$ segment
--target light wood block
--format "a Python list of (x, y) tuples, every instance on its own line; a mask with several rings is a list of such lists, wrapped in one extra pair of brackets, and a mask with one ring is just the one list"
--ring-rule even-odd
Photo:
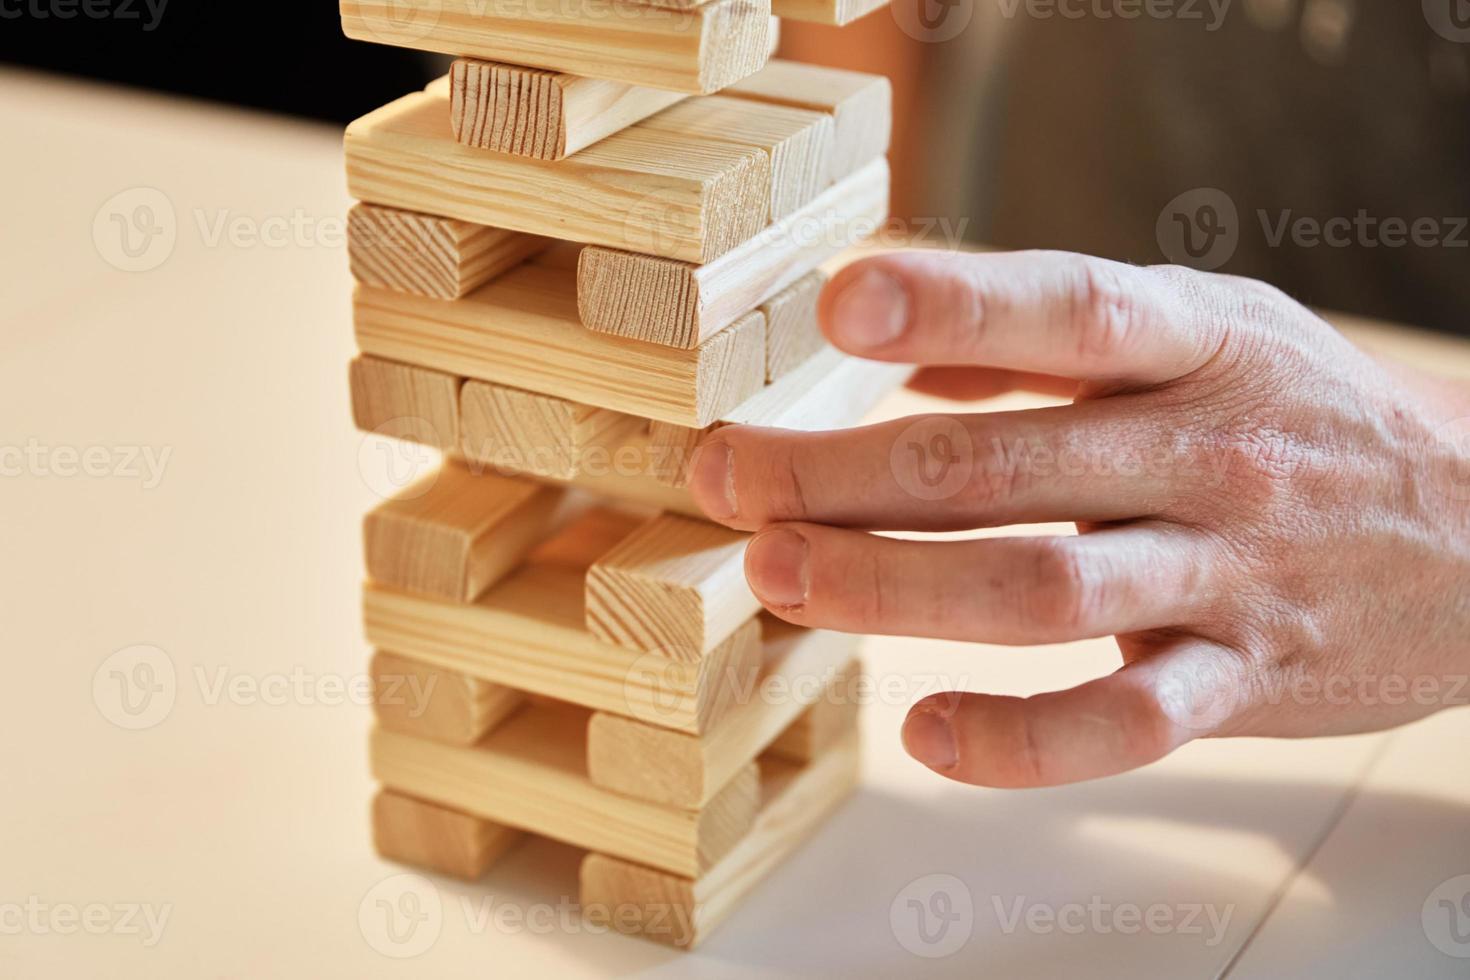
[(545, 160), (560, 160), (688, 97), (683, 93), (514, 65), (459, 59), (452, 65), (450, 80), (452, 129), (458, 142), (474, 147)]
[(497, 469), (534, 474), (560, 480), (573, 480), (582, 470), (609, 466), (614, 451), (647, 428), (645, 419), (564, 399), (480, 381), (469, 381), (461, 388), (461, 425), (464, 456), (493, 465)]
[(660, 480), (680, 488), (687, 484), (688, 468), (697, 444), (704, 436), (724, 425), (745, 424), (805, 431), (818, 431), (855, 425), (889, 393), (904, 384), (912, 374), (913, 367), (850, 357), (831, 347), (826, 347), (710, 426), (703, 429), (652, 423), (649, 428), (650, 455), (668, 464), (655, 473)]
[(358, 200), (566, 240), (605, 245), (695, 262), (710, 261), (748, 240), (767, 224), (772, 175), (770, 158), (758, 149), (633, 125), (565, 160), (547, 161), (485, 151), (457, 143), (451, 128), (449, 99), (425, 92), (409, 94), (351, 123), (345, 141), (349, 192)]
[(386, 729), (451, 744), (468, 745), (475, 743), (526, 702), (521, 692), (459, 673), (438, 668), (395, 654), (379, 651), (374, 654), (371, 664), (375, 715), (380, 725)]
[(445, 299), (456, 299), (520, 264), (550, 245), (549, 239), (468, 222), (368, 204), (357, 204), (348, 213), (348, 250), (352, 274), (357, 281), (370, 285)]
[[(734, 84), (722, 93), (729, 96), (831, 113), (834, 121), (834, 146), (830, 158), (829, 180), (837, 181), (886, 154), (892, 139), (892, 87), (890, 81), (883, 76), (783, 60), (773, 60), (759, 72)], [(805, 4), (810, 0), (792, 0)]]
[(405, 19), (390, 0), (340, 0), (343, 31), (350, 38), (487, 61), (497, 61), (684, 92), (714, 92), (758, 70), (768, 57), (771, 8), (769, 0), (716, 0), (687, 11), (676, 12), (606, 0), (565, 0), (552, 4), (523, 0), (439, 0)]
[(580, 320), (590, 330), (685, 349), (694, 348), (878, 229), (889, 215), (889, 173), (886, 161), (878, 160), (819, 195), (808, 205), (716, 260), (700, 264), (673, 260), (641, 250), (590, 246), (581, 251), (577, 285)]
[(820, 270), (807, 275), (762, 304), (759, 309), (766, 316), (766, 379), (768, 384), (777, 380), (814, 356), (827, 346), (819, 324), (818, 307), (821, 294), (828, 280), (827, 275)]
[(532, 480), (479, 471), (449, 459), (437, 470), (372, 510), (364, 519), (364, 548), (369, 576), (381, 585), (460, 602), (471, 602), (515, 568), (550, 532), (564, 498), (564, 491)]
[(844, 26), (889, 5), (889, 0), (772, 0), (773, 13), (777, 16), (793, 20), (827, 25)]
[(769, 220), (779, 221), (809, 203), (826, 187), (834, 138), (833, 118), (826, 113), (716, 95), (693, 98), (659, 113), (639, 125), (641, 130), (662, 132), (703, 141), (760, 150), (769, 157), (771, 169)]
[(588, 730), (588, 769), (594, 783), (630, 796), (681, 807), (698, 808), (728, 782), (736, 772), (767, 749), (793, 762), (809, 762), (854, 725), (858, 704), (848, 685), (860, 668), (853, 658), (861, 639), (855, 636), (802, 629), (767, 619), (766, 662), (750, 693), (711, 732), (698, 736), (660, 728), (619, 716), (595, 713)]
[(460, 379), (451, 375), (375, 357), (359, 357), (350, 362), (349, 382), (354, 423), (360, 430), (417, 443), (448, 452), (454, 451), (460, 443), (459, 406)]
[(708, 872), (696, 878), (672, 875), (604, 854), (588, 854), (581, 867), (580, 886), (583, 915), (622, 931), (682, 948), (693, 948), (703, 941), (733, 912), (741, 900), (812, 835), (851, 793), (858, 783), (860, 762), (858, 738), (855, 732), (811, 766), (797, 767), (780, 760), (762, 760), (762, 805), (751, 832)]
[(679, 425), (704, 426), (763, 389), (765, 373), (765, 317), (755, 310), (695, 349), (674, 349), (585, 331), (578, 320), (575, 277), (565, 270), (525, 265), (458, 301), (444, 301), (358, 285), (354, 295), (354, 319), (358, 344), (363, 353)]
[(668, 514), (655, 517), (589, 568), (586, 583), (586, 623), (591, 634), (607, 642), (683, 661), (697, 661), (762, 608), (746, 583), (743, 565), (749, 535), (704, 521)]
[(380, 729), (373, 731), (370, 754), (373, 777), (389, 789), (484, 819), (684, 876), (697, 877), (732, 849), (752, 827), (759, 804), (760, 788), (756, 765), (751, 764), (701, 810), (690, 811), (637, 800), (596, 787), (587, 776), (585, 750), (586, 712), (573, 706), (547, 702), (528, 705), (473, 747), (449, 746)]
[(382, 790), (375, 796), (372, 807), (372, 824), (375, 849), (385, 859), (469, 881), (476, 881), (523, 836), (519, 831), (389, 790)]

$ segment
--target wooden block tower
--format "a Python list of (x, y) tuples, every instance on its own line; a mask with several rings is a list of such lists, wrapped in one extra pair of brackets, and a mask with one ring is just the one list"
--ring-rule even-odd
[(815, 304), (832, 261), (887, 220), (891, 90), (885, 78), (772, 60), (779, 16), (842, 25), (883, 0), (571, 0), (535, 4), (520, 0), (341, 0), (343, 28), (350, 37), (455, 56), (449, 75), (354, 122), (346, 132), (355, 328), (360, 354), (349, 370), (357, 426), (443, 451), (443, 465), (367, 515), (364, 616), (376, 691), (371, 767), (382, 788), (371, 809), (376, 846), (385, 857), (442, 873), (476, 879), (523, 834), (548, 836), (586, 850), (580, 877), (582, 915), (686, 949), (699, 942), (836, 808), (858, 780), (855, 638), (793, 627), (762, 614), (742, 575), (746, 536), (704, 521), (685, 489), (689, 456), (703, 433), (731, 422), (814, 429), (852, 424), (906, 375), (903, 369), (847, 358), (823, 343)]

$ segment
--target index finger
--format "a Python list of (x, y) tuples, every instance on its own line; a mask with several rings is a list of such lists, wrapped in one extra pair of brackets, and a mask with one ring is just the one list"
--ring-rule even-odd
[(833, 344), (850, 353), (872, 359), (931, 365), (976, 365), (1090, 381), (1151, 385), (1183, 377), (1207, 363), (1223, 342), (1223, 324), (1198, 296), (1181, 288), (1178, 279), (1155, 270), (1064, 252), (968, 253), (913, 251), (862, 259), (839, 272), (825, 290), (819, 308), (823, 328)]

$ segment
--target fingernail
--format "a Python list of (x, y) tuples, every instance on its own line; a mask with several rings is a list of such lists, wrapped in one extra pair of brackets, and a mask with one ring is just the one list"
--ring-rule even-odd
[(869, 268), (861, 273), (842, 289), (834, 303), (832, 328), (839, 345), (849, 349), (866, 350), (884, 346), (896, 340), (906, 329), (909, 317), (909, 297), (907, 291), (895, 277), (877, 268)]
[(734, 466), (733, 451), (726, 442), (699, 445), (691, 463), (690, 488), (697, 501), (708, 516), (716, 520), (731, 520), (737, 515), (737, 508), (734, 483)]
[(952, 728), (948, 720), (933, 710), (921, 708), (910, 714), (903, 727), (902, 739), (905, 749), (913, 758), (932, 769), (943, 772), (954, 768), (958, 761), (956, 744)]
[(749, 545), (747, 561), (753, 577), (752, 587), (766, 604), (782, 608), (800, 607), (806, 604), (809, 588), (808, 558), (809, 547), (805, 537), (787, 528), (760, 533)]

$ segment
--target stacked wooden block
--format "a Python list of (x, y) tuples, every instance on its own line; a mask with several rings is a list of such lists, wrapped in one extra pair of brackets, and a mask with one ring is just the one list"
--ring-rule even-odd
[[(358, 427), (443, 450), (443, 466), (367, 515), (365, 613), (378, 709), (370, 756), (381, 791), (372, 809), (376, 847), (391, 860), (476, 879), (523, 833), (546, 836), (586, 849), (580, 880), (583, 915), (684, 948), (696, 944), (836, 807), (857, 781), (854, 638), (791, 626), (764, 615), (742, 576), (746, 536), (702, 520), (685, 487), (691, 450), (712, 427), (742, 422), (812, 429), (852, 424), (905, 376), (901, 368), (849, 359), (824, 344), (815, 317), (826, 265), (887, 218), (890, 87), (878, 77), (769, 60), (777, 26), (769, 0), (564, 1), (558, 4), (438, 0), (404, 20), (387, 0), (343, 0), (342, 21), (349, 36), (456, 55), (450, 75), (351, 124), (345, 141), (350, 192), (359, 200), (348, 222), (358, 356), (349, 373)], [(775, 0), (775, 14), (840, 24), (874, 7), (872, 0)]]

